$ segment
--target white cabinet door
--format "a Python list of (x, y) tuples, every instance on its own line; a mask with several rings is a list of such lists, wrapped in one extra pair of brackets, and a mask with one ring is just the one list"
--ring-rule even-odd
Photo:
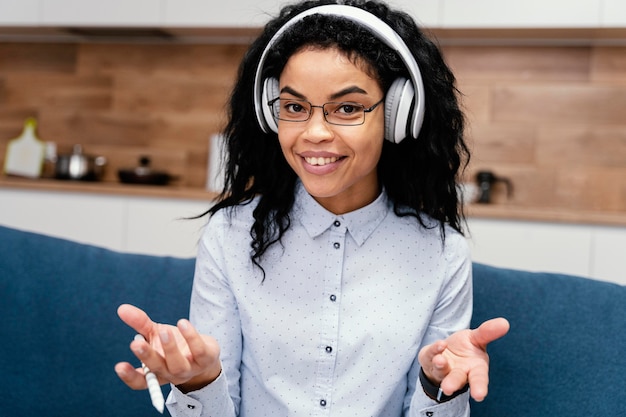
[(603, 4), (601, 18), (601, 26), (606, 27), (626, 27), (626, 1), (622, 0), (603, 0)]
[(56, 192), (12, 190), (0, 190), (0, 224), (5, 226), (49, 235), (104, 247), (115, 250), (123, 249), (125, 232), (122, 227), (126, 211), (125, 202), (119, 198), (104, 197), (98, 195)]
[(392, 7), (396, 7), (407, 12), (422, 26), (432, 28), (439, 27), (441, 24), (441, 7), (440, 0), (389, 0), (388, 2)]
[[(164, 25), (172, 27), (187, 27), (191, 26), (202, 27), (261, 27), (270, 19), (276, 16), (284, 2), (273, 0), (245, 0), (221, 2), (217, 0), (164, 0)], [(390, 5), (403, 9), (417, 19), (422, 25), (432, 27), (438, 25), (440, 12), (439, 0), (389, 0)]]
[(594, 229), (591, 252), (592, 256), (592, 266), (591, 277), (603, 280), (607, 280), (618, 283), (622, 285), (626, 285), (626, 227), (598, 227)]
[(41, 24), (52, 26), (58, 25), (63, 26), (99, 26), (124, 27), (159, 26), (161, 21), (162, 0), (110, 0), (106, 1), (98, 0), (41, 0)]
[(196, 257), (197, 245), (208, 217), (203, 217), (199, 219), (188, 219), (206, 211), (212, 204), (207, 201), (162, 199), (156, 198), (134, 198), (128, 200), (128, 214), (125, 226), (127, 233), (124, 249), (127, 252), (158, 255), (162, 255), (186, 258)]
[(442, 23), (444, 28), (565, 28), (598, 27), (600, 23), (601, 4), (600, 0), (493, 0), (442, 0)]
[(7, 26), (36, 26), (39, 22), (39, 0), (0, 0), (0, 25)]
[(589, 227), (574, 225), (518, 221), (477, 219), (468, 220), (470, 231), (469, 240), (472, 251), (472, 256), (475, 261), (503, 267), (534, 271), (557, 272), (590, 277), (591, 256), (590, 251), (592, 233)]
[(164, 0), (163, 13), (163, 22), (165, 26), (176, 27), (261, 27), (272, 17), (276, 15), (281, 5), (281, 1), (271, 0), (237, 0), (233, 1), (207, 0)]

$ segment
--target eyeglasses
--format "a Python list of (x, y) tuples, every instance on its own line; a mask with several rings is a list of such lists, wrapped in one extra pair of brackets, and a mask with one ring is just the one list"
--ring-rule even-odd
[(273, 117), (278, 120), (293, 122), (304, 122), (310, 119), (312, 114), (313, 108), (322, 108), (324, 118), (329, 124), (347, 126), (353, 126), (363, 124), (365, 120), (365, 114), (371, 112), (384, 101), (384, 98), (368, 108), (359, 103), (351, 102), (329, 102), (322, 105), (312, 105), (308, 100), (278, 97), (268, 102)]

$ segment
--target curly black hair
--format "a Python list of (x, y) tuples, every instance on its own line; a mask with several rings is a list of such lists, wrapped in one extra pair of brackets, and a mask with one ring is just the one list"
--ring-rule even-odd
[[(237, 81), (229, 100), (229, 121), (223, 133), (226, 139), (225, 184), (216, 204), (205, 213), (211, 215), (222, 209), (248, 203), (259, 196), (251, 232), (252, 260), (259, 268), (261, 258), (269, 246), (279, 241), (289, 226), (297, 177), (284, 158), (276, 134), (263, 132), (256, 119), (254, 105), (254, 78), (262, 53), (274, 34), (295, 15), (321, 4), (343, 4), (358, 7), (370, 12), (391, 26), (405, 42), (418, 63), (424, 84), (426, 104), (424, 122), (417, 139), (408, 138), (397, 144), (385, 140), (378, 170), (380, 181), (394, 205), (394, 212), (400, 216), (413, 215), (424, 226), (420, 212), (439, 221), (443, 240), (445, 223), (463, 234), (463, 206), (457, 191), (457, 183), (460, 172), (468, 163), (470, 155), (464, 139), (464, 115), (459, 106), (455, 78), (445, 62), (437, 45), (422, 32), (408, 14), (389, 8), (384, 2), (369, 0), (312, 0), (285, 6), (279, 15), (268, 23), (261, 34), (251, 45), (240, 64)], [(342, 17), (314, 14), (293, 25), (275, 45), (266, 58), (263, 77), (279, 77), (289, 57), (305, 46), (336, 48), (353, 60), (363, 60), (373, 73), (384, 91), (400, 76), (408, 78), (408, 72), (400, 57), (367, 29)]]

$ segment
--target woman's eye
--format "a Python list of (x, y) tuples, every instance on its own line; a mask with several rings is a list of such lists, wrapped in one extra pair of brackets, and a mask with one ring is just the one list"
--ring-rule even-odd
[(348, 115), (358, 112), (360, 107), (357, 105), (349, 103), (341, 103), (336, 110), (336, 112)]
[(286, 111), (290, 113), (298, 113), (304, 111), (304, 107), (300, 104), (296, 103), (288, 103), (284, 105)]

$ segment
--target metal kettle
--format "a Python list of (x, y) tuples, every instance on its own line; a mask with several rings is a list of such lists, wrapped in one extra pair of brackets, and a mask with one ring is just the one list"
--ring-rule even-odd
[(513, 187), (512, 182), (508, 178), (496, 176), (492, 171), (479, 171), (476, 175), (476, 180), (478, 184), (479, 192), (479, 196), (476, 202), (483, 204), (487, 204), (491, 202), (493, 187), (496, 183), (501, 182), (505, 184), (507, 191), (507, 197), (510, 198), (513, 192)]

